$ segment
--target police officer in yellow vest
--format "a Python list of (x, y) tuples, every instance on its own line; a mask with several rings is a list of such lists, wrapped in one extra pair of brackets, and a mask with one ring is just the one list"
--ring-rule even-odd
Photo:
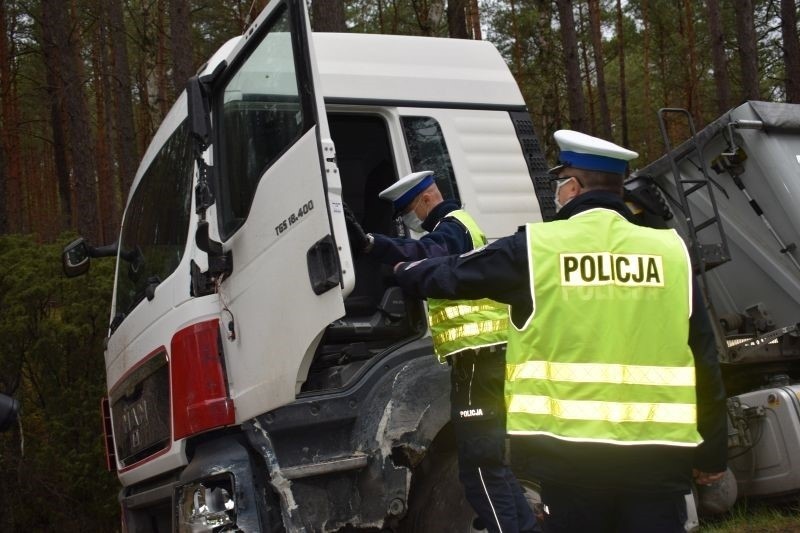
[[(533, 514), (514, 475), (504, 463), (505, 437), (505, 414), (503, 388), (508, 322), (508, 307), (487, 299), (461, 300), (428, 299), (428, 316), (435, 353), (440, 362), (451, 364), (451, 416), (458, 446), (459, 474), (467, 499), (478, 514), (477, 527), (493, 532), (511, 533), (539, 531)], [(352, 212), (344, 210), (351, 242), (355, 249), (382, 263), (393, 265), (399, 262), (465, 253), (486, 245), (486, 238), (474, 220), (455, 202), (443, 198), (430, 171), (409, 174), (380, 193), (379, 197), (392, 202), (396, 214), (401, 215), (406, 226), (418, 232), (428, 232), (419, 239), (395, 238), (377, 234), (365, 234)]]
[(558, 210), (556, 222), (529, 224), (515, 235), (497, 241), (475, 253), (397, 265), (398, 283), (413, 295), (443, 298), (490, 298), (511, 305), (506, 381), (507, 427), (515, 445), (524, 448), (528, 471), (542, 482), (545, 532), (683, 532), (686, 518), (685, 494), (690, 491), (693, 476), (700, 485), (719, 480), (726, 468), (727, 445), (725, 399), (712, 329), (699, 292), (695, 288), (689, 256), (683, 241), (673, 230), (658, 230), (635, 225), (620, 195), (627, 162), (638, 154), (606, 141), (577, 132), (561, 130), (554, 135), (560, 150), (560, 165), (551, 171)]

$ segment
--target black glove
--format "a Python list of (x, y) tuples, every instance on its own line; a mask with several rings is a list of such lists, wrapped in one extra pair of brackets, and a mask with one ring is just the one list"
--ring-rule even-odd
[(349, 207), (343, 203), (343, 208), (347, 230), (351, 248), (354, 254), (358, 254), (367, 250), (371, 244), (370, 240), (360, 224), (357, 220), (355, 215)]

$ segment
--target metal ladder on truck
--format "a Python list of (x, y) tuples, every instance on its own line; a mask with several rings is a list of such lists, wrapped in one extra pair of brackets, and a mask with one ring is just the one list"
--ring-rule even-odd
[[(713, 306), (710, 302), (706, 272), (730, 260), (730, 252), (711, 185), (715, 183), (710, 177), (697, 136), (692, 118), (688, 111), (678, 108), (662, 108), (658, 113), (660, 129), (670, 163), (678, 199), (669, 198), (680, 207), (690, 240), (689, 247), (695, 272), (698, 277), (704, 300), (716, 331), (717, 343), (723, 361), (731, 363), (757, 362), (777, 359), (800, 358), (800, 323), (753, 335), (727, 335), (723, 329)], [(667, 130), (667, 117), (671, 114), (685, 117), (691, 135), (685, 150), (681, 149), (679, 154), (673, 148)], [(705, 190), (712, 214), (700, 222), (696, 222), (698, 213), (692, 210), (689, 197)], [(766, 219), (745, 189), (737, 173), (728, 168), (730, 176), (745, 195), (751, 205), (775, 237), (784, 253), (789, 250)], [(684, 178), (678, 167), (678, 160), (687, 158), (695, 154), (700, 164), (695, 166), (703, 175), (699, 178)], [(716, 239), (709, 239), (706, 232), (706, 243), (699, 242), (698, 233), (704, 230), (716, 230)], [(736, 149), (732, 136), (729, 132), (730, 143), (729, 152), (721, 155), (736, 157)], [(745, 121), (739, 121), (727, 127), (752, 128), (755, 124)], [(790, 256), (793, 264), (798, 265)]]
[[(712, 188), (712, 184), (695, 128), (691, 114), (684, 108), (663, 108), (658, 111), (659, 126), (671, 168), (678, 198), (673, 200), (680, 208), (689, 237), (689, 248), (694, 270), (698, 277), (700, 288), (716, 334), (718, 349), (723, 359), (728, 359), (728, 347), (725, 341), (726, 337), (714, 308), (710, 300), (706, 272), (731, 260), (726, 236), (722, 227), (719, 212)], [(667, 115), (680, 115), (686, 120), (691, 136), (687, 142), (689, 151), (684, 151), (678, 156), (673, 147), (667, 128)], [(683, 159), (696, 154), (702, 176), (697, 178), (684, 178), (678, 167), (678, 157)], [(692, 209), (689, 199), (690, 195), (705, 192), (711, 207), (712, 212), (710, 216)], [(699, 242), (698, 233), (705, 230), (706, 234), (716, 231), (716, 238), (705, 239), (705, 243)]]
[[(721, 225), (719, 213), (711, 185), (708, 169), (703, 156), (702, 149), (698, 142), (693, 119), (687, 110), (679, 108), (663, 108), (658, 111), (659, 125), (671, 167), (678, 197), (678, 201), (690, 239), (690, 251), (696, 272), (705, 284), (705, 272), (730, 260), (730, 254), (726, 237)], [(681, 158), (685, 158), (694, 153), (699, 161), (699, 169), (702, 173), (702, 177), (685, 179), (680, 172), (675, 154), (667, 129), (667, 114), (679, 114), (685, 117), (691, 136), (688, 141), (689, 151), (682, 151)], [(692, 195), (700, 192), (705, 192), (711, 205), (712, 215), (700, 222), (696, 222), (697, 214), (692, 209), (688, 199)], [(698, 233), (706, 229), (716, 231), (717, 239), (711, 239), (712, 242), (704, 244), (699, 242)]]

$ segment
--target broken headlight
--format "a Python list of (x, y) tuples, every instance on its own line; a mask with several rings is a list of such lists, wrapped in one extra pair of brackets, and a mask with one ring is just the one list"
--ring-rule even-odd
[(232, 476), (224, 475), (192, 482), (178, 488), (176, 492), (177, 512), (178, 516), (177, 529), (180, 533), (213, 533), (237, 530), (236, 521), (236, 507), (234, 485)]

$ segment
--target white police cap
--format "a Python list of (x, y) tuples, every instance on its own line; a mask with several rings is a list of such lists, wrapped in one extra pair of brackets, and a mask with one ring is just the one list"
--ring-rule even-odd
[(608, 141), (579, 132), (570, 130), (559, 130), (554, 133), (554, 138), (560, 149), (559, 158), (559, 165), (549, 170), (550, 174), (555, 174), (565, 167), (571, 167), (581, 169), (624, 174), (628, 161), (638, 157), (638, 153), (627, 149)]
[(395, 213), (399, 213), (406, 207), (422, 192), (434, 183), (433, 171), (423, 171), (410, 174), (402, 178), (392, 185), (379, 193), (379, 198), (393, 202)]

